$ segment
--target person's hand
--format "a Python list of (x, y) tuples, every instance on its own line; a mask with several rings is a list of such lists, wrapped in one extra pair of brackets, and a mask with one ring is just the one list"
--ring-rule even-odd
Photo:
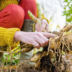
[(48, 45), (48, 37), (55, 36), (54, 34), (41, 32), (27, 32), (17, 31), (14, 36), (14, 41), (20, 41), (24, 43), (31, 44), (38, 48), (43, 47)]
[(49, 31), (49, 27), (48, 23), (44, 18), (41, 22), (42, 26), (41, 24), (41, 27), (39, 27), (39, 23), (36, 23), (36, 24), (35, 28), (37, 32), (41, 32), (45, 29), (48, 33)]

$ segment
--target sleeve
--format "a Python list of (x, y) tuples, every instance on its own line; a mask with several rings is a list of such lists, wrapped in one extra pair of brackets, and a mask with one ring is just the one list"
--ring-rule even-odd
[(7, 28), (9, 29), (6, 28), (0, 27), (0, 46), (4, 46), (8, 45), (12, 47), (14, 47), (18, 45), (19, 43), (19, 41), (15, 43), (14, 40), (14, 36), (16, 32), (17, 31), (21, 31), (17, 28)]

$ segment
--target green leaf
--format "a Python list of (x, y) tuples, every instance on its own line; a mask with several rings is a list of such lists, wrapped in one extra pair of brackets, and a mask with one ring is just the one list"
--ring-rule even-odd
[(66, 11), (66, 6), (64, 8)]
[(69, 6), (70, 2), (68, 2), (67, 6)]
[(64, 2), (68, 2), (68, 0), (64, 0)]
[[(72, 0), (64, 0), (65, 4), (66, 3), (68, 4), (64, 6), (63, 16), (65, 16), (66, 17), (66, 21), (70, 23), (72, 23), (72, 3), (71, 5)], [(67, 9), (68, 9), (68, 10), (67, 11)]]
[(66, 14), (66, 11), (63, 11), (63, 14)]

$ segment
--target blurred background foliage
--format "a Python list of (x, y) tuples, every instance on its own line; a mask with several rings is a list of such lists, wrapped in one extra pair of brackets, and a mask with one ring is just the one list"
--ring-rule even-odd
[(66, 22), (71, 23), (72, 23), (72, 0), (64, 0), (65, 5), (64, 6), (63, 16), (67, 17), (66, 18)]
[[(18, 54), (12, 54), (12, 58), (11, 55), (8, 56), (8, 53), (4, 53), (2, 62), (4, 62), (6, 58), (8, 59), (6, 60), (6, 62), (4, 63), (5, 67), (6, 65), (15, 65), (15, 64), (19, 63), (19, 60), (21, 53)], [(14, 53), (15, 53), (21, 50), (21, 48), (19, 48), (19, 46), (16, 47), (14, 49), (12, 49), (12, 53), (15, 49), (19, 48), (18, 50), (15, 51)], [(11, 61), (11, 59), (16, 59)], [(7, 56), (9, 57), (7, 58)], [(7, 62), (7, 63), (6, 63)]]

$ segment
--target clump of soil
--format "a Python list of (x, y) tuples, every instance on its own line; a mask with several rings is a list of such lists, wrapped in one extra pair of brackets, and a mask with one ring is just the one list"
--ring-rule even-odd
[(48, 56), (44, 56), (43, 58), (42, 56), (41, 63), (41, 67), (42, 71), (44, 69), (48, 71), (46, 72), (60, 72), (60, 70), (56, 67), (55, 67)]
[[(12, 69), (11, 72), (61, 72), (59, 69), (53, 65), (53, 63), (51, 61), (50, 58), (47, 56), (42, 57), (42, 59), (41, 59), (40, 69), (37, 69), (37, 68), (36, 69), (34, 65), (26, 65), (25, 63), (21, 63), (17, 69)], [(5, 70), (3, 70), (2, 72), (10, 72), (10, 69), (8, 69), (8, 71), (5, 69)], [(1, 72), (1, 71), (0, 72)]]

